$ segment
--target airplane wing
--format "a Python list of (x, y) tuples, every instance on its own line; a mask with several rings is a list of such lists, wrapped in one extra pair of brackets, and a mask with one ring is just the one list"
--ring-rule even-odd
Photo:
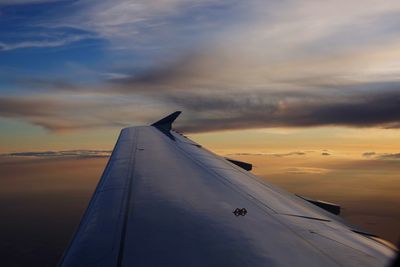
[(61, 267), (95, 266), (100, 267), (155, 266), (300, 266), (365, 266), (386, 266), (395, 255), (395, 251), (342, 221), (339, 217), (322, 209), (306, 199), (284, 191), (262, 180), (231, 161), (212, 153), (198, 144), (171, 129), (171, 124), (181, 112), (176, 112), (150, 126), (124, 128), (121, 132), (112, 154), (86, 211), (75, 234), (60, 263)]

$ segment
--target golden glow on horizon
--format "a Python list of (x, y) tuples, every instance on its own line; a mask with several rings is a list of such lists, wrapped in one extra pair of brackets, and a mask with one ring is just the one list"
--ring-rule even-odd
[[(394, 144), (400, 144), (400, 136), (397, 129), (361, 128), (329, 127), (316, 127), (312, 128), (285, 128), (255, 129), (189, 134), (189, 137), (208, 148), (220, 154), (251, 153), (287, 153), (295, 151), (325, 151), (340, 157), (361, 158), (364, 152), (386, 153), (399, 153), (400, 148)], [(20, 122), (1, 121), (8, 130), (0, 132), (0, 153), (35, 151), (86, 149), (103, 149), (112, 150), (120, 130), (116, 128), (112, 129), (98, 129), (72, 132), (61, 134), (57, 134), (46, 131), (39, 127)]]
[(308, 150), (329, 152), (343, 157), (360, 158), (364, 152), (389, 153), (399, 153), (400, 148), (395, 145), (400, 143), (400, 136), (397, 129), (358, 128), (330, 127), (321, 127), (319, 128), (301, 128), (279, 129), (261, 129), (230, 131), (189, 135), (191, 138), (214, 151), (223, 154), (246, 153), (287, 153), (295, 151), (306, 151)]

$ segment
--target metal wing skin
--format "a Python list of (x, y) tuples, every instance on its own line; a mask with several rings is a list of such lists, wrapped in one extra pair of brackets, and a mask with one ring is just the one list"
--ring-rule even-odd
[(179, 113), (159, 121), (152, 126), (132, 127), (123, 129), (95, 192), (76, 232), (60, 263), (62, 267), (94, 266), (99, 267), (156, 266), (274, 266), (280, 267), (345, 266), (387, 266), (395, 254), (394, 250), (364, 235), (357, 233), (339, 218), (317, 207), (303, 199), (269, 184), (222, 157), (216, 155), (180, 134), (171, 130), (170, 125)]

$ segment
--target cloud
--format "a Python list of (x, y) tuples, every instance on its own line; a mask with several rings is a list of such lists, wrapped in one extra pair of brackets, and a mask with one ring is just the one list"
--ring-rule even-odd
[(75, 91), (80, 92), (78, 91), (83, 91), (83, 88), (76, 85), (74, 83), (64, 79), (49, 78), (35, 77), (10, 77), (9, 79), (16, 85), (25, 88), (29, 88), (30, 90), (35, 89), (44, 92), (48, 92), (48, 90), (55, 91), (55, 90), (60, 91), (71, 91), (69, 92)]
[[(146, 31), (153, 33), (155, 32), (160, 33), (157, 29), (164, 29), (172, 24), (182, 27), (184, 24), (174, 22), (174, 20), (186, 18), (188, 14), (191, 15), (193, 11), (209, 7), (220, 7), (221, 5), (228, 6), (224, 1), (202, 0), (197, 1), (175, 0), (168, 0), (164, 1), (156, 0), (137, 1), (123, 0), (86, 0), (77, 2), (74, 6), (77, 11), (58, 23), (97, 33), (106, 38), (128, 38), (131, 40), (140, 37), (139, 42), (143, 40)], [(164, 33), (164, 37), (168, 37), (168, 33)], [(170, 32), (176, 32), (171, 27)], [(204, 12), (203, 16), (209, 15)]]
[(170, 102), (171, 106), (175, 106), (192, 113), (195, 118), (182, 124), (181, 129), (189, 132), (252, 128), (275, 127), (302, 127), (325, 126), (372, 127), (396, 127), (400, 120), (398, 109), (400, 105), (400, 91), (366, 93), (362, 92), (334, 92), (328, 93), (326, 92), (300, 95), (295, 92), (278, 93), (274, 92), (247, 92), (232, 94), (216, 93), (208, 95), (199, 94), (171, 93), (165, 97), (165, 102)]
[(400, 160), (400, 153), (387, 153), (379, 155), (379, 159), (388, 160)]
[[(233, 23), (231, 27), (221, 29), (220, 35), (202, 39), (201, 46), (194, 46), (189, 42), (190, 47), (179, 49), (180, 53), (176, 54), (176, 46), (170, 47), (168, 41), (161, 43), (166, 46), (160, 48), (163, 52), (159, 58), (169, 58), (172, 54), (175, 61), (169, 66), (160, 62), (153, 71), (136, 76), (138, 84), (158, 83), (164, 86), (186, 87), (196, 86), (219, 88), (245, 87), (250, 88), (263, 86), (274, 87), (296, 89), (302, 86), (334, 85), (357, 81), (385, 80), (396, 77), (399, 69), (395, 59), (399, 57), (399, 42), (396, 27), (400, 25), (400, 20), (387, 20), (388, 16), (400, 11), (400, 5), (392, 1), (385, 5), (375, 1), (368, 1), (368, 5), (362, 5), (357, 1), (342, 3), (353, 7), (352, 11), (343, 12), (337, 9), (336, 1), (294, 3), (293, 1), (286, 1), (280, 4), (274, 4), (270, 1), (250, 1), (249, 5), (240, 9), (246, 18), (240, 23)], [(275, 9), (280, 16), (274, 16), (268, 11)], [(351, 37), (361, 33), (365, 35), (359, 38)], [(208, 30), (200, 22), (201, 31)], [(187, 54), (196, 50), (191, 56)], [(230, 23), (228, 18), (224, 23)], [(173, 37), (180, 39), (179, 35)], [(370, 30), (373, 25), (374, 31)]]
[[(51, 34), (62, 29), (74, 29), (83, 38), (97, 37), (107, 40), (107, 59), (114, 62), (99, 70), (101, 80), (81, 88), (68, 80), (64, 82), (33, 79), (25, 83), (24, 87), (47, 89), (41, 95), (35, 91), (35, 97), (1, 97), (0, 116), (23, 119), (51, 130), (125, 126), (135, 123), (149, 123), (160, 115), (180, 109), (185, 112), (177, 123), (177, 127), (186, 132), (199, 132), (268, 127), (307, 127), (332, 126), (400, 128), (400, 76), (400, 41), (398, 37), (400, 6), (399, 1), (355, 1), (288, 1), (253, 1), (245, 2), (167, 0), (169, 1), (86, 0), (73, 3), (67, 15), (51, 17), (40, 22), (41, 28)], [(47, 42), (26, 40), (15, 44), (3, 44), (3, 49), (13, 49), (25, 47), (58, 45), (56, 37)]]
[[(65, 95), (61, 95), (58, 97), (53, 96), (49, 97), (0, 97), (0, 115), (1, 117), (22, 119), (31, 123), (42, 127), (48, 130), (56, 132), (62, 132), (83, 129), (88, 129), (108, 127), (116, 127), (121, 128), (130, 124), (122, 120), (128, 117), (128, 111), (124, 110), (121, 102), (115, 103), (116, 99), (101, 98), (99, 99), (91, 95), (78, 97)], [(109, 110), (115, 106), (118, 106), (120, 111), (110, 114)], [(131, 122), (135, 120), (130, 113), (131, 117)], [(136, 116), (140, 118), (140, 114)]]
[(47, 40), (37, 40), (23, 41), (15, 43), (6, 43), (0, 42), (0, 52), (2, 51), (6, 51), (25, 48), (43, 48), (58, 47), (67, 45), (76, 42), (87, 39), (91, 39), (96, 38), (92, 35), (71, 35), (60, 39), (52, 40), (51, 39)]
[(294, 156), (303, 156), (307, 154), (305, 152), (301, 152), (297, 151), (296, 152), (292, 152), (280, 154), (272, 154), (272, 156), (279, 157)]
[[(387, 0), (383, 5), (381, 1), (372, 0), (334, 1), (268, 1), (252, 0), (248, 1), (200, 0), (195, 1), (181, 0), (169, 0), (165, 1), (155, 0), (140, 1), (118, 0), (83, 0), (72, 4), (73, 11), (63, 18), (52, 21), (52, 26), (66, 26), (96, 33), (104, 38), (109, 40), (114, 48), (153, 50), (163, 50), (163, 55), (174, 53), (174, 48), (180, 47), (186, 50), (188, 46), (192, 46), (199, 42), (203, 44), (206, 36), (206, 42), (221, 43), (226, 49), (241, 47), (264, 49), (261, 57), (274, 55), (281, 56), (289, 52), (291, 57), (300, 50), (302, 56), (306, 52), (303, 48), (308, 48), (308, 52), (320, 52), (329, 50), (346, 46), (356, 47), (369, 41), (383, 40), (387, 37), (391, 37), (396, 30), (396, 14), (400, 9), (400, 4), (394, 0)], [(343, 6), (347, 7), (344, 12)]]
[(400, 153), (382, 153), (370, 152), (366, 152), (362, 154), (363, 157), (371, 159), (384, 160), (400, 160)]
[(0, 97), (0, 115), (4, 117), (31, 116), (41, 117), (54, 112), (59, 108), (62, 109), (64, 104), (49, 100), (44, 99), (28, 98), (19, 97), (15, 98), (11, 97)]
[(62, 0), (0, 0), (0, 6), (3, 5), (13, 5), (30, 4), (35, 4), (51, 2), (58, 2)]
[(292, 167), (284, 170), (285, 173), (292, 174), (296, 174), (300, 175), (307, 174), (319, 174), (319, 175), (328, 173), (332, 171), (333, 170), (323, 168), (307, 167)]
[(330, 156), (331, 154), (327, 152), (322, 152), (321, 155), (324, 156)]
[(31, 152), (17, 152), (4, 154), (0, 154), (1, 157), (35, 157), (54, 158), (69, 157), (88, 158), (109, 157), (111, 153), (111, 151), (107, 150), (66, 150), (64, 151), (53, 151)]
[(364, 157), (369, 158), (374, 156), (378, 153), (374, 152), (366, 152), (361, 155)]
[(234, 92), (230, 93), (225, 91), (209, 93), (208, 90), (192, 92), (169, 90), (151, 92), (134, 89), (132, 93), (118, 92), (115, 88), (111, 91), (92, 95), (87, 91), (82, 91), (88, 94), (68, 98), (64, 95), (50, 97), (0, 97), (0, 116), (10, 118), (20, 118), (52, 130), (75, 129), (81, 129), (99, 127), (110, 127), (135, 125), (133, 123), (147, 124), (159, 118), (161, 114), (166, 114), (175, 110), (184, 110), (184, 115), (177, 121), (176, 128), (186, 132), (201, 132), (237, 129), (283, 127), (308, 127), (331, 126), (397, 128), (400, 124), (400, 91), (354, 92), (337, 91), (311, 92), (301, 94), (297, 92)]
[(228, 156), (263, 156), (280, 157), (297, 156), (303, 156), (307, 154), (306, 152), (298, 151), (293, 151), (295, 152), (281, 153), (238, 153), (228, 154)]

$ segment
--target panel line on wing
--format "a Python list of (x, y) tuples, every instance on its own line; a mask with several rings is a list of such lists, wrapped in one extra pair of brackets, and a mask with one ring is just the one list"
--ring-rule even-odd
[(121, 234), (119, 251), (118, 255), (117, 266), (120, 267), (122, 266), (124, 256), (125, 248), (126, 237), (127, 227), (129, 216), (129, 211), (131, 206), (130, 203), (132, 188), (134, 173), (134, 168), (135, 164), (137, 147), (138, 141), (138, 132), (137, 129), (134, 133), (134, 138), (133, 136), (134, 142), (134, 144), (132, 148), (130, 162), (131, 162), (128, 173), (129, 173), (128, 183), (127, 188), (125, 202), (125, 211), (122, 229)]
[[(250, 194), (242, 190), (236, 185), (230, 181), (225, 177), (216, 172), (213, 167), (209, 167), (197, 159), (182, 148), (182, 147), (175, 145), (175, 146), (181, 153), (208, 172), (218, 179), (219, 181), (243, 196), (252, 201), (253, 203), (261, 208), (263, 207), (268, 209), (275, 213), (279, 213), (273, 209)], [(219, 168), (220, 170), (225, 169), (223, 168)], [(237, 170), (235, 168), (233, 171)], [(218, 156), (216, 155), (216, 157), (220, 157)]]

